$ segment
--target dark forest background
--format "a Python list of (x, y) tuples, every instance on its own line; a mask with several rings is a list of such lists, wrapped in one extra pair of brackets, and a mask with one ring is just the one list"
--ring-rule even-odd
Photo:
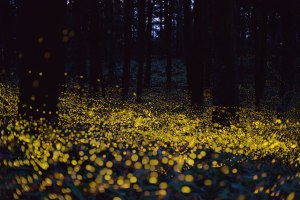
[(154, 79), (154, 68), (163, 69), (164, 83), (159, 85), (162, 92), (170, 92), (180, 86), (173, 80), (178, 66), (184, 66), (186, 86), (192, 107), (199, 112), (203, 112), (206, 92), (212, 91), (212, 104), (216, 106), (212, 120), (222, 125), (229, 125), (231, 121), (238, 121), (238, 108), (247, 94), (242, 92), (247, 88), (254, 89), (253, 104), (257, 110), (262, 109), (264, 100), (270, 97), (267, 88), (271, 86), (275, 91), (278, 101), (276, 108), (279, 117), (283, 118), (293, 105), (298, 105), (295, 100), (299, 94), (300, 10), (296, 0), (209, 0), (88, 0), (0, 0), (0, 63), (1, 81), (6, 82), (17, 77), (20, 93), (19, 113), (24, 116), (36, 118), (44, 117), (55, 118), (61, 85), (68, 81), (78, 84), (77, 90), (80, 95), (86, 91), (91, 95), (107, 96), (109, 88), (119, 86), (121, 91), (120, 100), (125, 101), (132, 97), (132, 92), (138, 104), (143, 101), (144, 91), (158, 86)]

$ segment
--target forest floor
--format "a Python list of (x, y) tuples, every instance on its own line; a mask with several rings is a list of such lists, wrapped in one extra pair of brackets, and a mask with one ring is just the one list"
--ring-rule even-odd
[[(250, 106), (243, 106), (239, 111), (240, 123), (221, 129), (211, 122), (212, 108), (209, 103), (211, 98), (209, 90), (205, 93), (208, 106), (203, 114), (195, 114), (190, 110), (185, 88), (181, 83), (182, 76), (179, 68), (178, 76), (175, 80), (176, 88), (170, 92), (162, 91), (159, 84), (150, 90), (145, 90), (144, 103), (136, 104), (133, 98), (125, 104), (118, 100), (120, 89), (115, 87), (109, 89), (109, 96), (105, 98), (78, 93), (74, 85), (68, 84), (61, 94), (58, 124), (52, 125), (44, 121), (28, 121), (17, 118), (18, 88), (10, 84), (0, 84), (0, 109), (1, 113), (0, 130), (0, 191), (1, 199), (158, 199), (234, 199), (240, 200), (251, 199), (300, 199), (300, 135), (299, 110), (297, 105), (291, 109), (285, 120), (276, 119), (274, 111), (267, 109), (257, 112)], [(38, 135), (30, 134), (32, 130), (39, 131)], [(251, 94), (248, 90), (244, 89), (245, 94)]]

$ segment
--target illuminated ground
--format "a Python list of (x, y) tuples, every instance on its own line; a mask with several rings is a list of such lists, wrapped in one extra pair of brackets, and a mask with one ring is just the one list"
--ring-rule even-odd
[[(0, 143), (0, 191), (1, 199), (33, 199), (37, 198), (48, 199), (193, 199), (235, 199), (239, 200), (252, 199), (300, 199), (300, 122), (293, 114), (288, 115), (287, 121), (277, 120), (271, 111), (258, 112), (244, 108), (240, 110), (240, 123), (225, 129), (219, 129), (210, 122), (212, 108), (208, 108), (203, 115), (194, 115), (188, 110), (184, 92), (179, 90), (180, 95), (153, 93), (148, 94), (143, 104), (128, 103), (124, 105), (114, 99), (89, 98), (70, 89), (62, 93), (60, 101), (59, 125), (52, 127), (43, 122), (28, 122), (17, 119), (17, 88), (0, 83), (1, 138)], [(35, 135), (29, 133), (33, 130), (40, 133)]]

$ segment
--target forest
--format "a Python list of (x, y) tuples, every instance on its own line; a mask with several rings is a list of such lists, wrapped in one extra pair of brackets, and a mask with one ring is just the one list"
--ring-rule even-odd
[(300, 200), (300, 10), (298, 0), (92, 0), (0, 0), (0, 199), (110, 199), (114, 200), (137, 199), (245, 200), (254, 199)]

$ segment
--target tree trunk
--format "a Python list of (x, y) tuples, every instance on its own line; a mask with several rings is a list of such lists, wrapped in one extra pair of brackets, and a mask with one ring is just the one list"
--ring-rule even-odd
[(147, 6), (147, 19), (148, 17), (147, 26), (146, 34), (147, 40), (146, 38), (147, 42), (146, 59), (146, 66), (144, 84), (145, 88), (149, 88), (151, 85), (151, 64), (152, 42), (152, 24), (153, 16), (152, 18), (153, 10), (153, 5), (152, 0), (146, 0), (148, 1)]
[(191, 88), (192, 88), (191, 74), (191, 70), (192, 56), (191, 57), (192, 49), (192, 27), (192, 23), (191, 4), (191, 0), (185, 0), (184, 2), (183, 0), (184, 19), (184, 53), (186, 69), (186, 76), (189, 94), (190, 97), (192, 92)]
[[(245, 17), (246, 10), (245, 5), (242, 4), (243, 8), (239, 13), (239, 17), (237, 20), (239, 24), (238, 28), (239, 36), (238, 34), (239, 48), (239, 83), (242, 84), (244, 83), (245, 75), (244, 56), (245, 58), (245, 49), (246, 31), (246, 22)], [(239, 8), (241, 8), (240, 6)]]
[(44, 0), (45, 1), (35, 0), (27, 0), (26, 2), (22, 1), (19, 6), (19, 12), (18, 39), (20, 47), (20, 52), (19, 56), (20, 60), (19, 76), (20, 80), (20, 94), (19, 113), (23, 116), (30, 118), (38, 119), (42, 117), (51, 118), (56, 116), (59, 93), (59, 87), (63, 77), (64, 68), (62, 46), (62, 36), (64, 13), (64, 5), (63, 1)]
[(282, 61), (281, 65), (279, 69), (281, 77), (280, 96), (281, 101), (278, 107), (278, 117), (282, 118), (285, 117), (285, 113), (290, 109), (293, 95), (294, 84), (295, 78), (295, 65), (294, 60), (295, 50), (294, 46), (295, 42), (295, 25), (294, 21), (296, 17), (292, 15), (292, 9), (297, 4), (291, 0), (282, 3), (281, 9), (282, 23), (282, 35), (283, 39), (282, 54)]
[(86, 23), (88, 20), (88, 8), (87, 1), (81, 0), (75, 0), (73, 4), (73, 13), (75, 20), (76, 25), (75, 26), (75, 38), (76, 48), (75, 69), (75, 75), (77, 80), (80, 87), (80, 91), (83, 91), (87, 80), (87, 72), (86, 74), (87, 68), (87, 56), (88, 56), (86, 43), (87, 41), (87, 27), (88, 23)]
[(183, 0), (177, 0), (178, 4), (177, 13), (177, 17), (176, 21), (177, 21), (176, 39), (176, 57), (178, 58), (182, 58), (183, 52), (183, 19)]
[(137, 80), (137, 85), (136, 100), (139, 104), (142, 100), (143, 82), (143, 75), (145, 55), (145, 37), (146, 19), (145, 10), (146, 4), (146, 0), (138, 0), (138, 61)]
[(204, 87), (204, 80), (205, 68), (207, 68), (209, 60), (208, 61), (209, 56), (208, 33), (207, 14), (209, 9), (207, 0), (196, 0), (194, 6), (194, 19), (192, 18), (191, 11), (191, 1), (184, 1), (184, 6), (185, 40), (185, 52), (187, 71), (187, 78), (189, 90), (191, 101), (192, 106), (198, 110), (204, 105), (204, 97), (203, 93)]
[(108, 59), (107, 57), (108, 63), (108, 79), (107, 83), (110, 84), (114, 84), (118, 81), (116, 80), (115, 67), (115, 36), (114, 17), (114, 1), (112, 0), (106, 0), (106, 16), (107, 36), (107, 53)]
[(190, 53), (192, 54), (191, 80), (191, 98), (192, 106), (199, 108), (203, 107), (204, 103), (204, 95), (203, 95), (205, 75), (205, 69), (207, 68), (209, 60), (208, 61), (209, 56), (208, 33), (207, 17), (208, 7), (208, 0), (196, 0), (194, 6), (194, 32), (193, 36), (194, 50)]
[(125, 12), (124, 21), (124, 30), (125, 34), (124, 39), (124, 57), (123, 74), (122, 83), (123, 87), (122, 94), (122, 100), (125, 101), (128, 99), (128, 95), (130, 84), (130, 64), (131, 56), (132, 36), (132, 23), (133, 19), (132, 1), (130, 0), (124, 0), (124, 14)]
[(160, 0), (158, 1), (159, 5), (159, 31), (160, 29), (159, 33), (159, 37), (160, 41), (163, 41), (164, 35), (164, 27), (163, 25), (164, 21), (163, 17), (164, 19), (164, 5), (163, 0)]
[(172, 40), (172, 18), (173, 12), (172, 14), (173, 8), (173, 1), (169, 0), (165, 0), (165, 5), (164, 3), (165, 11), (165, 44), (167, 60), (166, 71), (166, 85), (167, 89), (169, 89), (171, 88), (172, 80)]
[(256, 27), (255, 33), (256, 47), (256, 52), (255, 73), (255, 105), (258, 110), (260, 107), (260, 101), (263, 97), (264, 93), (265, 82), (266, 64), (266, 50), (267, 30), (266, 25), (267, 27), (267, 21), (266, 6), (264, 1), (256, 0), (255, 2), (254, 9), (256, 9), (254, 15)]
[(227, 1), (214, 1), (214, 7), (217, 14), (214, 17), (215, 30), (214, 31), (214, 37), (216, 57), (215, 76), (213, 92), (213, 103), (216, 107), (214, 111), (212, 120), (213, 122), (223, 126), (229, 126), (232, 122), (237, 120), (237, 109), (239, 105), (238, 96), (238, 89), (236, 77), (235, 54), (235, 43), (234, 12), (235, 0), (229, 0)]
[(13, 11), (11, 7), (7, 1), (0, 1), (0, 28), (1, 26), (0, 35), (0, 81), (5, 80), (7, 75), (6, 73), (8, 69), (12, 63), (13, 51)]
[(103, 28), (101, 31), (100, 23), (99, 2), (96, 0), (91, 0), (87, 3), (89, 3), (89, 8), (90, 18), (89, 16), (90, 25), (88, 35), (90, 58), (90, 75), (89, 80), (90, 94), (94, 94), (99, 92), (99, 83), (101, 84), (102, 94), (103, 95), (105, 95), (105, 90), (103, 81), (102, 62), (103, 54), (101, 54), (101, 49), (100, 44), (104, 42), (100, 41), (103, 40)]

